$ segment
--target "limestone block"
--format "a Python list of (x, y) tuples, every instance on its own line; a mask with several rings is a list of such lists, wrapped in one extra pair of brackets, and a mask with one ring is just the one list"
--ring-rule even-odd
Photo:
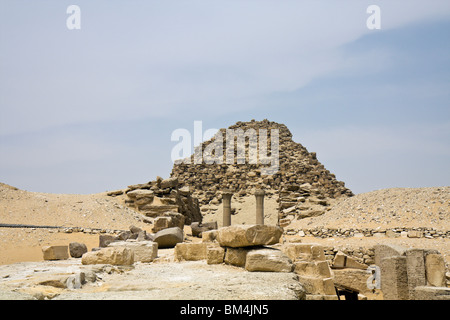
[(383, 294), (384, 300), (409, 300), (409, 292), (407, 271), (406, 258), (405, 256), (390, 256), (381, 260), (381, 287)]
[(336, 295), (333, 279), (331, 278), (322, 278), (324, 277), (298, 275), (298, 281), (302, 284), (305, 289), (307, 294), (333, 295)]
[(226, 248), (226, 250), (224, 262), (227, 264), (233, 265), (235, 266), (244, 267), (246, 262), (246, 258), (247, 254), (250, 249), (246, 248), (232, 248), (228, 247), (230, 248)]
[(407, 272), (408, 278), (409, 296), (411, 300), (415, 299), (414, 294), (415, 296), (415, 288), (418, 286), (424, 286), (427, 284), (425, 271), (425, 267), (424, 250), (420, 249), (409, 249), (406, 253)]
[(242, 247), (264, 245), (269, 245), (278, 243), (283, 232), (282, 227), (267, 225), (233, 225), (218, 229), (217, 238), (218, 241), (221, 246), (230, 247)]
[(183, 230), (177, 227), (172, 227), (174, 228), (168, 228), (157, 232), (154, 237), (154, 241), (158, 243), (158, 248), (170, 248), (175, 247), (176, 244), (179, 243), (183, 242), (184, 238), (184, 235)]
[(125, 265), (132, 265), (134, 262), (134, 254), (132, 250), (128, 248), (120, 247), (106, 247), (108, 248), (103, 248), (97, 251), (84, 253), (82, 257), (82, 265), (97, 264)]
[(361, 269), (365, 270), (368, 266), (364, 264), (359, 262), (354, 258), (345, 254), (344, 253), (339, 251), (335, 256), (334, 258), (332, 267), (335, 268), (350, 268)]
[(279, 250), (271, 248), (262, 248), (258, 249), (255, 249), (248, 252), (246, 257), (245, 268), (248, 271), (254, 271), (277, 272), (291, 272), (293, 268), (292, 261), (283, 253)]
[(375, 264), (379, 266), (381, 266), (381, 260), (388, 257), (395, 256), (404, 256), (406, 253), (407, 248), (396, 245), (378, 244), (380, 245), (375, 245), (374, 249), (375, 253)]
[(45, 260), (64, 260), (69, 258), (68, 247), (69, 246), (44, 246), (43, 248), (42, 246), (43, 258)]
[(343, 287), (348, 288), (366, 295), (373, 293), (371, 288), (368, 288), (367, 282), (371, 276), (371, 273), (365, 270), (357, 269), (337, 269), (333, 271), (334, 277), (333, 279), (335, 284)]
[(225, 250), (223, 247), (218, 246), (216, 247), (207, 247), (207, 264), (220, 264), (224, 262)]
[(85, 244), (76, 242), (73, 242), (69, 244), (69, 248), (70, 256), (74, 258), (79, 258), (85, 253), (88, 251), (87, 247)]
[(207, 257), (207, 249), (208, 243), (177, 243), (175, 247), (175, 259), (178, 261), (190, 261), (205, 260)]
[(109, 243), (117, 240), (118, 238), (116, 236), (108, 235), (104, 235), (100, 234), (99, 237), (99, 247), (107, 247)]
[(152, 262), (157, 256), (158, 249), (158, 245), (156, 242), (148, 241), (116, 241), (118, 242), (113, 242), (108, 245), (108, 247), (118, 247), (127, 248), (133, 251), (134, 257), (134, 262), (144, 262), (142, 263)]
[(300, 275), (311, 276), (320, 276), (325, 278), (329, 278), (332, 277), (331, 271), (327, 262), (325, 261), (298, 261), (294, 263), (294, 272)]
[(193, 222), (191, 225), (192, 235), (197, 237), (201, 237), (203, 232), (209, 231), (211, 230), (215, 230), (218, 228), (217, 223), (217, 221), (213, 221), (215, 222), (203, 223), (197, 222)]
[(209, 230), (211, 231), (206, 231), (202, 232), (202, 242), (212, 242), (216, 240), (217, 234), (217, 230)]
[(323, 247), (317, 244), (312, 243), (306, 244), (308, 243), (289, 243), (284, 245), (283, 245), (281, 250), (293, 261), (325, 261), (325, 255)]
[(445, 266), (445, 262), (443, 257), (441, 254), (434, 253), (425, 255), (426, 280), (428, 285), (438, 287), (445, 287), (446, 285)]
[(418, 300), (449, 300), (450, 302), (450, 288), (444, 287), (421, 286), (420, 286), (419, 286), (415, 288), (415, 299)]

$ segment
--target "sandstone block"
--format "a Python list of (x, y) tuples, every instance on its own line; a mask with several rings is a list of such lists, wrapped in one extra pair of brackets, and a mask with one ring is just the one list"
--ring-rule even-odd
[(218, 228), (217, 239), (221, 246), (232, 247), (242, 247), (264, 245), (269, 245), (278, 243), (283, 232), (282, 228), (277, 226), (263, 225), (231, 225), (233, 226), (223, 227), (219, 229)]
[(43, 248), (42, 246), (43, 258), (45, 260), (64, 260), (69, 258), (68, 250), (68, 246), (44, 246)]
[(87, 247), (85, 244), (76, 242), (73, 242), (69, 244), (69, 248), (70, 256), (74, 258), (79, 258), (85, 253), (88, 251)]
[(292, 262), (284, 253), (279, 250), (270, 248), (262, 248), (260, 249), (254, 249), (248, 252), (246, 257), (245, 268), (248, 271), (280, 272), (291, 272), (293, 268)]
[(183, 230), (177, 227), (172, 227), (174, 228), (168, 228), (157, 232), (154, 237), (154, 241), (158, 243), (158, 248), (171, 248), (175, 247), (177, 243), (181, 243), (184, 239), (184, 235)]
[(134, 258), (134, 262), (144, 262), (142, 263), (152, 262), (157, 256), (158, 249), (158, 245), (156, 242), (148, 241), (116, 241), (118, 242), (113, 242), (108, 245), (108, 247), (114, 247), (127, 248), (133, 251)]
[(132, 265), (134, 262), (134, 255), (132, 250), (128, 248), (118, 247), (106, 247), (108, 248), (103, 248), (97, 251), (84, 253), (82, 257), (82, 265), (97, 264), (125, 265)]

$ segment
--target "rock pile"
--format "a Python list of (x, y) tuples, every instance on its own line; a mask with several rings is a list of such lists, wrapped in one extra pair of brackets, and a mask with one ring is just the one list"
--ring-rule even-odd
[[(195, 153), (189, 158), (175, 163), (170, 177), (177, 178), (181, 186), (189, 186), (202, 205), (213, 204), (219, 204), (222, 199), (220, 191), (224, 189), (230, 189), (238, 196), (245, 196), (257, 188), (267, 190), (266, 194), (269, 196), (274, 193), (279, 193), (280, 209), (280, 219), (284, 219), (288, 216), (299, 218), (322, 214), (328, 204), (326, 199), (353, 195), (351, 191), (319, 162), (314, 152), (308, 152), (306, 148), (300, 144), (293, 141), (291, 132), (285, 125), (266, 120), (260, 121), (253, 121), (247, 122), (238, 122), (227, 129), (220, 129), (224, 148), (227, 144), (227, 130), (248, 132), (252, 130), (256, 131), (257, 141), (265, 141), (260, 138), (260, 130), (266, 130), (267, 134), (273, 130), (278, 130), (279, 148), (278, 171), (268, 175), (263, 174), (267, 164), (252, 164), (249, 160), (249, 155), (251, 151), (249, 140), (245, 140), (246, 160), (244, 164), (238, 164), (238, 147), (237, 138), (234, 147), (234, 164), (227, 164), (226, 154), (224, 151), (222, 164), (195, 163)], [(215, 143), (216, 136), (201, 145), (202, 153), (210, 144)], [(273, 136), (269, 136), (266, 143), (271, 146)], [(284, 224), (290, 221), (284, 220)]]
[(180, 218), (176, 217), (172, 214), (167, 214), (167, 212), (178, 212), (184, 216), (184, 223), (189, 224), (202, 221), (198, 200), (192, 196), (188, 187), (179, 188), (178, 178), (163, 179), (157, 176), (157, 180), (142, 184), (131, 185), (125, 190), (118, 190), (109, 192), (108, 196), (118, 196), (124, 194), (128, 197), (125, 202), (129, 207), (133, 208), (147, 217), (155, 218), (161, 216), (165, 216), (165, 222), (160, 221), (161, 224), (170, 223), (178, 224)]

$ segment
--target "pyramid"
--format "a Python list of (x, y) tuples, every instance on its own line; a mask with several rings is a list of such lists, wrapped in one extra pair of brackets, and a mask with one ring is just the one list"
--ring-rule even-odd
[[(299, 143), (293, 141), (291, 132), (285, 125), (270, 121), (266, 119), (261, 121), (238, 122), (226, 129), (220, 129), (214, 137), (195, 148), (194, 154), (188, 158), (176, 161), (171, 172), (171, 177), (176, 177), (181, 186), (189, 187), (195, 197), (199, 199), (200, 204), (220, 203), (222, 190), (228, 189), (240, 196), (252, 194), (255, 189), (264, 189), (267, 194), (277, 196), (280, 204), (280, 219), (285, 218), (288, 213), (296, 214), (297, 219), (302, 217), (311, 216), (310, 209), (305, 207), (305, 199), (315, 203), (326, 205), (326, 200), (352, 196), (352, 192), (328, 170), (317, 159), (316, 153), (310, 152)], [(235, 132), (245, 133), (244, 138), (239, 145), (238, 136), (228, 135)], [(260, 155), (261, 150), (265, 151), (266, 163), (262, 163), (264, 157)], [(252, 161), (257, 153), (259, 161)], [(231, 149), (227, 149), (227, 142), (230, 142)], [(199, 161), (201, 155), (205, 156), (203, 161)], [(211, 164), (211, 159), (217, 160)], [(267, 150), (261, 149), (265, 145)]]

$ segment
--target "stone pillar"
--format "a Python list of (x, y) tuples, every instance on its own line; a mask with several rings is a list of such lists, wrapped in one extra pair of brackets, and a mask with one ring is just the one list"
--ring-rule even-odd
[(223, 211), (223, 227), (230, 226), (231, 224), (231, 198), (233, 194), (230, 190), (225, 189), (225, 190), (222, 191)]
[(256, 224), (260, 224), (263, 225), (264, 223), (264, 197), (265, 193), (264, 190), (260, 189), (258, 189), (255, 191), (256, 203)]

